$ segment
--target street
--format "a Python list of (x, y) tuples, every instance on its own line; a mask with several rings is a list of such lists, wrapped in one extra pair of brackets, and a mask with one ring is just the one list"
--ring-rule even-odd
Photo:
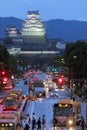
[[(24, 116), (27, 116), (25, 115), (30, 114), (30, 118), (32, 121), (32, 114), (35, 113), (36, 115), (36, 122), (40, 116), (42, 118), (43, 115), (47, 116), (46, 117), (46, 123), (45, 130), (54, 130), (52, 121), (53, 121), (53, 104), (58, 102), (59, 99), (70, 99), (70, 93), (67, 88), (63, 88), (65, 89), (60, 89), (62, 90), (58, 89), (58, 91), (59, 97), (53, 98), (55, 97), (50, 97), (50, 96), (42, 98), (39, 98), (34, 101), (28, 100), (27, 104), (24, 111)], [(17, 83), (14, 89), (22, 89), (23, 95), (28, 95), (28, 87), (29, 87), (28, 85), (24, 85), (24, 82), (21, 78), (18, 84)], [(86, 121), (86, 119), (84, 110), (85, 106), (85, 103), (81, 103), (81, 113), (84, 117)], [(42, 79), (46, 80), (44, 79), (46, 78), (45, 76), (47, 75), (43, 74), (40, 74), (39, 77), (37, 73), (38, 80), (39, 78)], [(67, 128), (63, 127), (59, 127), (56, 129), (55, 130), (64, 130), (62, 129), (66, 130)], [(72, 130), (77, 130), (77, 129), (78, 128), (72, 128)], [(31, 126), (30, 124), (30, 128), (31, 130)], [(79, 127), (78, 130), (81, 130), (80, 129)], [(42, 78), (41, 77), (42, 75)], [(49, 93), (48, 94), (49, 96)], [(69, 130), (69, 127), (68, 129)]]
[[(58, 102), (59, 99), (70, 99), (70, 93), (66, 87), (65, 89), (61, 90), (60, 89), (58, 90), (59, 96), (59, 98), (49, 98), (51, 97), (36, 100), (34, 101), (29, 101), (26, 107), (26, 109), (24, 113), (25, 116), (26, 114), (30, 113), (30, 117), (32, 120), (32, 116), (33, 112), (36, 114), (36, 118), (37, 120), (40, 116), (41, 118), (43, 114), (44, 115), (46, 116), (46, 130), (51, 130), (53, 129), (52, 125), (53, 126), (52, 122), (53, 116), (53, 107), (52, 109), (53, 104)], [(85, 117), (86, 112), (84, 112), (85, 110), (85, 103), (81, 103), (81, 115), (84, 116), (85, 121), (86, 119), (86, 115)], [(37, 77), (41, 79), (45, 79), (45, 75), (43, 73), (41, 78), (41, 73), (38, 77), (38, 75), (34, 75)], [(64, 128), (57, 128), (60, 129), (66, 129)], [(76, 129), (78, 128), (71, 128), (75, 130)], [(79, 100), (78, 98), (77, 100)], [(80, 128), (78, 129), (80, 130)]]

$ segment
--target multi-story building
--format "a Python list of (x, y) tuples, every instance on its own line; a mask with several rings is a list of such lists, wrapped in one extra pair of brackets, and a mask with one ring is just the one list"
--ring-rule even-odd
[(5, 30), (5, 37), (9, 37), (13, 38), (19, 36), (20, 34), (16, 27), (14, 26), (9, 26), (11, 27), (6, 27)]
[(39, 17), (39, 12), (37, 11), (28, 11), (27, 15), (27, 19), (24, 20), (22, 26), (21, 34), (25, 42), (32, 43), (46, 43), (45, 34), (45, 29), (43, 23)]

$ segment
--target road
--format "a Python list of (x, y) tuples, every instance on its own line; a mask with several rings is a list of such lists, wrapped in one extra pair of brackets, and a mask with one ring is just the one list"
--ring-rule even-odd
[[(34, 101), (28, 101), (28, 102), (25, 109), (24, 114), (25, 115), (29, 113), (30, 113), (30, 117), (32, 120), (32, 117), (33, 111), (36, 115), (36, 121), (40, 116), (41, 118), (43, 114), (44, 115), (46, 116), (46, 129), (44, 130), (53, 130), (52, 123), (53, 115), (53, 111), (52, 107), (54, 103), (56, 103), (59, 99), (63, 98), (61, 99), (70, 99), (70, 94), (69, 92), (66, 88), (61, 90), (60, 89), (58, 90), (59, 96), (59, 98), (55, 98), (47, 97), (49, 98), (38, 99)], [(28, 85), (24, 85), (24, 81), (21, 79), (18, 84), (17, 83), (14, 89), (22, 89), (23, 93), (23, 95), (28, 95)], [(46, 77), (45, 74), (40, 74), (38, 75), (34, 75), (38, 78), (40, 78), (40, 80), (44, 79), (45, 81)], [(55, 130), (66, 130), (66, 128), (58, 128)], [(77, 129), (78, 128), (72, 128), (72, 130), (77, 130)], [(78, 129), (78, 130), (80, 130), (80, 128)], [(84, 105), (83, 103), (82, 106)]]
[[(36, 115), (36, 119), (37, 119), (43, 115), (45, 114), (46, 116), (46, 130), (53, 130), (52, 123), (53, 114), (52, 105), (58, 101), (58, 100), (62, 98), (63, 99), (70, 99), (70, 94), (68, 90), (67, 89), (67, 88), (60, 90), (59, 88), (58, 92), (59, 94), (59, 98), (46, 98), (40, 99), (33, 101), (29, 101), (27, 104), (24, 114), (25, 115), (29, 113), (30, 113), (31, 120), (32, 118), (33, 111)], [(22, 89), (24, 95), (28, 95), (28, 85), (24, 85), (24, 81), (22, 80), (20, 80), (19, 85), (18, 83), (15, 87), (15, 89)], [(37, 74), (34, 76), (41, 80), (44, 79), (44, 80), (46, 79), (46, 75), (44, 74)], [(83, 108), (84, 108), (84, 104), (81, 103), (81, 108)], [(58, 128), (58, 130), (62, 130), (61, 129), (67, 130), (64, 128)], [(72, 130), (76, 130), (78, 128), (72, 128)], [(82, 115), (84, 114), (83, 111), (83, 109), (81, 111)], [(78, 129), (80, 130), (80, 128)]]

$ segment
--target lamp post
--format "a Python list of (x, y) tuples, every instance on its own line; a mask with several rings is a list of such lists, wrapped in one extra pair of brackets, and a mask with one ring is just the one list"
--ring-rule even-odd
[[(33, 73), (29, 74), (29, 81), (28, 92), (28, 96), (30, 100), (30, 95), (31, 93), (30, 92), (35, 90), (34, 89), (34, 85), (31, 80), (31, 79), (33, 75)], [(33, 95), (34, 95), (34, 92), (33, 91)]]
[(11, 78), (12, 82), (12, 86), (14, 87), (14, 76), (12, 74)]

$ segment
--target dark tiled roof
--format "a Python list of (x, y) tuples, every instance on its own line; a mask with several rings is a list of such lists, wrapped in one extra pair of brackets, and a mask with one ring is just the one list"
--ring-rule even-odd
[(38, 14), (39, 16), (39, 11), (28, 11), (28, 14)]

